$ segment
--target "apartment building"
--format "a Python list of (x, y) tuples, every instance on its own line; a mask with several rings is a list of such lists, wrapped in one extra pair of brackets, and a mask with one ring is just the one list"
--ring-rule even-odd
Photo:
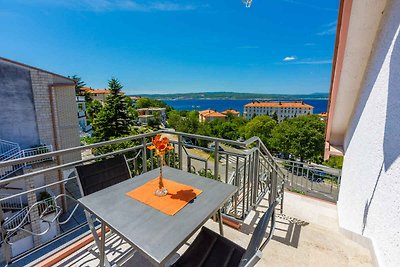
[[(57, 74), (0, 57), (0, 92), (2, 96), (0, 100), (1, 111), (0, 116), (0, 161), (14, 160), (56, 150), (79, 146), (78, 112), (75, 94), (75, 81)], [(65, 190), (64, 184), (52, 186), (45, 190), (31, 192), (23, 196), (3, 201), (0, 207), (0, 222), (8, 218), (7, 224), (21, 223), (24, 216), (29, 213), (29, 222), (23, 227), (33, 232), (40, 232), (43, 227), (43, 221), (38, 217), (42, 214), (40, 209), (29, 212), (27, 208), (45, 197), (59, 194)], [(63, 163), (79, 160), (81, 154), (76, 152), (61, 156), (51, 157), (37, 161), (0, 168), (0, 179), (4, 180), (11, 179), (15, 176)], [(55, 171), (39, 175), (23, 180), (12, 181), (0, 189), (0, 198), (5, 198), (24, 190), (37, 188), (60, 180), (71, 173), (71, 169), (62, 171)], [(51, 231), (40, 236), (34, 236), (22, 231), (12, 237), (8, 257), (17, 255), (54, 237), (61, 229), (56, 225)], [(9, 218), (15, 218), (15, 222), (11, 222)]]
[(226, 115), (222, 114), (223, 113), (218, 112), (215, 110), (202, 110), (204, 111), (199, 111), (199, 121), (202, 122), (209, 122), (217, 119), (220, 120), (224, 120), (226, 119)]
[(86, 93), (89, 93), (91, 98), (94, 100), (98, 101), (103, 104), (105, 104), (104, 103), (109, 95), (111, 94), (111, 92), (110, 90), (100, 89), (93, 89), (90, 87), (82, 87), (84, 88), (80, 89)]
[(150, 107), (149, 108), (145, 108), (137, 109), (138, 115), (138, 119), (141, 124), (146, 124), (150, 121), (149, 120), (157, 117), (157, 119), (159, 119), (162, 124), (165, 124), (166, 122), (167, 117), (166, 114), (166, 108)]
[(90, 136), (92, 133), (92, 126), (87, 124), (86, 111), (86, 103), (85, 96), (76, 96), (76, 100), (78, 111), (78, 121), (79, 125), (80, 137)]
[(292, 118), (305, 115), (312, 114), (314, 107), (303, 102), (295, 101), (297, 102), (285, 102), (281, 101), (277, 102), (264, 102), (256, 101), (247, 104), (244, 106), (244, 110), (243, 114), (246, 119), (250, 119), (254, 117), (254, 116), (267, 115), (271, 117), (276, 113), (279, 122), (283, 121), (286, 118)]

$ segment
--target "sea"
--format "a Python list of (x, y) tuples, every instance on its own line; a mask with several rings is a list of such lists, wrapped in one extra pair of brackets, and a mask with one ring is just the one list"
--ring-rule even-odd
[[(209, 109), (216, 110), (220, 112), (230, 108), (238, 111), (242, 114), (244, 109), (244, 105), (249, 103), (254, 100), (243, 100), (221, 99), (174, 99), (172, 100), (161, 100), (171, 106), (177, 110), (204, 110)], [(328, 99), (305, 99), (303, 100), (290, 100), (293, 101), (303, 101), (308, 104), (314, 107), (313, 113), (318, 114), (322, 112), (326, 112), (328, 107)], [(275, 101), (280, 101), (278, 100), (272, 100)], [(281, 100), (284, 101), (289, 101), (287, 100)]]

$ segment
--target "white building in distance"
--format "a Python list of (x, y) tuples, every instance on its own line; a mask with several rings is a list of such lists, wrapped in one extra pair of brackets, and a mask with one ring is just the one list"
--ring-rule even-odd
[(313, 114), (314, 107), (303, 102), (282, 102), (284, 101), (276, 102), (262, 102), (256, 101), (247, 104), (244, 106), (244, 110), (243, 114), (246, 119), (250, 119), (255, 116), (266, 115), (272, 117), (275, 112), (277, 114), (278, 122), (280, 122), (286, 118), (292, 118), (304, 115)]

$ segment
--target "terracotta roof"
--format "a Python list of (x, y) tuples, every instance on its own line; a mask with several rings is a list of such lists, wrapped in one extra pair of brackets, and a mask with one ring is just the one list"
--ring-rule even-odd
[(291, 108), (314, 108), (313, 106), (306, 104), (303, 102), (253, 102), (245, 105), (244, 107), (272, 107)]
[(204, 114), (201, 114), (205, 117), (226, 117), (225, 115), (219, 112), (213, 111), (212, 112)]
[(99, 94), (109, 94), (112, 92), (109, 90), (100, 89), (98, 90), (93, 90), (89, 91), (92, 93)]
[(327, 112), (321, 112), (319, 115), (319, 116), (326, 117), (327, 117)]
[(228, 113), (235, 114), (239, 114), (241, 113), (233, 109), (228, 109), (224, 111), (223, 110), (222, 114), (230, 114)]
[(202, 115), (213, 112), (216, 112), (213, 110), (208, 110), (210, 109), (207, 110), (199, 111), (199, 114)]

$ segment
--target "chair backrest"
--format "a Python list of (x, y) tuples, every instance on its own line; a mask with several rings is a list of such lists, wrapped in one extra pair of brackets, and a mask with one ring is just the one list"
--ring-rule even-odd
[(86, 165), (76, 166), (76, 170), (79, 178), (80, 186), (81, 191), (82, 195), (88, 195), (128, 179), (132, 177), (124, 155), (117, 155), (117, 156), (98, 162)]
[[(275, 211), (275, 208), (279, 201), (274, 201), (272, 204), (260, 219), (254, 231), (251, 239), (245, 253), (242, 257), (239, 267), (248, 266), (253, 266), (259, 259), (252, 264), (252, 262), (259, 251), (263, 249), (271, 237), (274, 230), (274, 224), (275, 224), (273, 215)], [(266, 241), (261, 245), (267, 229), (269, 222), (272, 218), (271, 230)]]

